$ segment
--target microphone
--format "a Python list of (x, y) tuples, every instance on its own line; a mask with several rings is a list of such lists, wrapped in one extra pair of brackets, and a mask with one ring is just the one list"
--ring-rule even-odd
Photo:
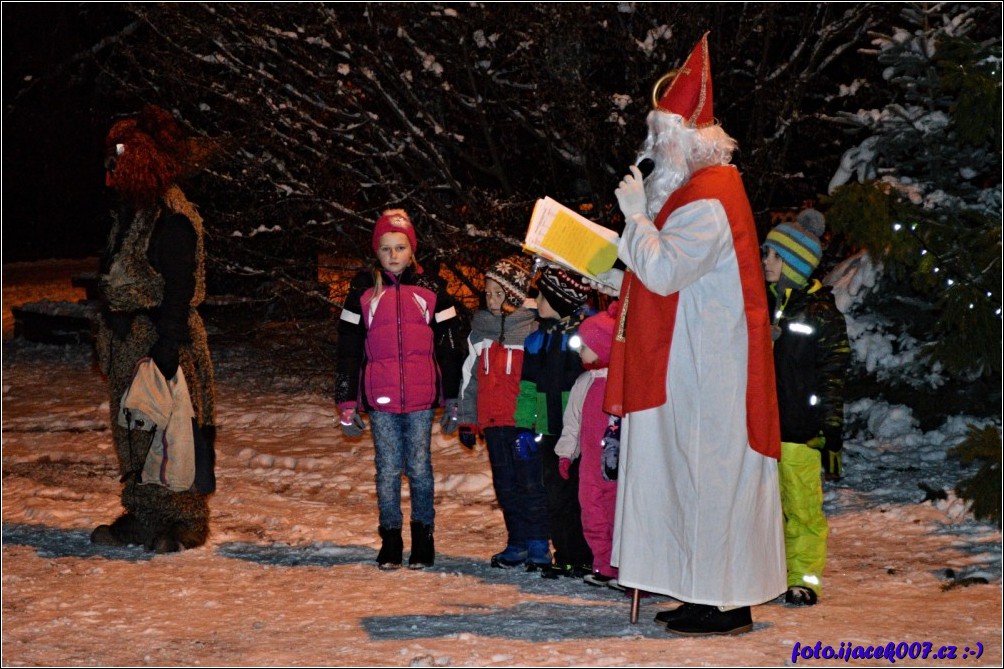
[(643, 179), (648, 177), (653, 171), (655, 166), (654, 161), (650, 158), (645, 158), (636, 164), (642, 174)]

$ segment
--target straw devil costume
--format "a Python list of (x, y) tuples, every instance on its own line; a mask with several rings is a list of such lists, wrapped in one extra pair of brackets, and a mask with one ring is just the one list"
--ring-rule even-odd
[(120, 425), (120, 404), (140, 361), (150, 357), (165, 380), (184, 377), (188, 387), (194, 421), (194, 441), (211, 454), (214, 437), (214, 377), (204, 325), (196, 309), (205, 296), (203, 233), (202, 218), (174, 182), (193, 167), (196, 143), (185, 139), (170, 113), (149, 105), (136, 117), (115, 122), (106, 139), (106, 184), (120, 196), (99, 278), (105, 306), (97, 340), (99, 363), (109, 382), (113, 440), (124, 485), (121, 498), (125, 512), (110, 525), (97, 526), (90, 539), (95, 543), (109, 545), (141, 544), (150, 551), (171, 552), (204, 544), (209, 532), (208, 494), (212, 486), (200, 485), (181, 492), (143, 479), (142, 472), (155, 432)]
[(644, 180), (635, 167), (616, 191), (626, 224), (618, 251), (627, 268), (620, 292), (621, 312), (615, 331), (605, 405), (607, 412), (623, 416), (613, 557), (621, 585), (669, 595), (687, 604), (658, 618), (670, 631), (686, 634), (735, 634), (753, 629), (749, 606), (770, 600), (785, 591), (785, 566), (777, 466), (780, 444), (773, 363), (759, 248), (752, 212), (737, 168), (728, 164), (736, 144), (714, 123), (707, 38), (705, 34), (661, 96), (657, 84), (648, 120), (650, 135), (639, 157), (654, 159), (656, 169)]

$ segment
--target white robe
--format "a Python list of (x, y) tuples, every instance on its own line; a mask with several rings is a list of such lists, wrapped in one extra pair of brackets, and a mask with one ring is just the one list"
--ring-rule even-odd
[(662, 295), (680, 292), (667, 376), (667, 401), (663, 406), (627, 414), (623, 422), (612, 561), (619, 569), (618, 581), (625, 586), (668, 595), (686, 602), (732, 607), (760, 604), (783, 593), (787, 585), (777, 462), (749, 448), (746, 424), (747, 333), (738, 265), (726, 213), (719, 200), (699, 200), (675, 210), (659, 232), (644, 216), (629, 220), (620, 244), (619, 255), (649, 290)]

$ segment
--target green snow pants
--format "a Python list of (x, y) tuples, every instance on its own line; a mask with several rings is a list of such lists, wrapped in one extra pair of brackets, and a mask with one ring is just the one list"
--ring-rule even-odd
[(822, 575), (826, 560), (828, 525), (823, 510), (823, 501), (820, 451), (800, 443), (782, 442), (779, 466), (779, 481), (784, 527), (788, 586), (802, 586), (810, 589), (818, 595), (822, 596)]

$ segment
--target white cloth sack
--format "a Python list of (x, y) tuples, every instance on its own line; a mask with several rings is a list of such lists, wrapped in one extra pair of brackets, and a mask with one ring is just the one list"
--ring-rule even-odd
[(192, 420), (194, 413), (186, 380), (180, 367), (174, 377), (168, 382), (151, 358), (144, 358), (137, 364), (132, 381), (120, 404), (118, 424), (127, 428), (154, 432), (150, 448), (144, 464), (140, 482), (144, 484), (163, 485), (176, 493), (190, 490), (195, 480), (195, 449)]

